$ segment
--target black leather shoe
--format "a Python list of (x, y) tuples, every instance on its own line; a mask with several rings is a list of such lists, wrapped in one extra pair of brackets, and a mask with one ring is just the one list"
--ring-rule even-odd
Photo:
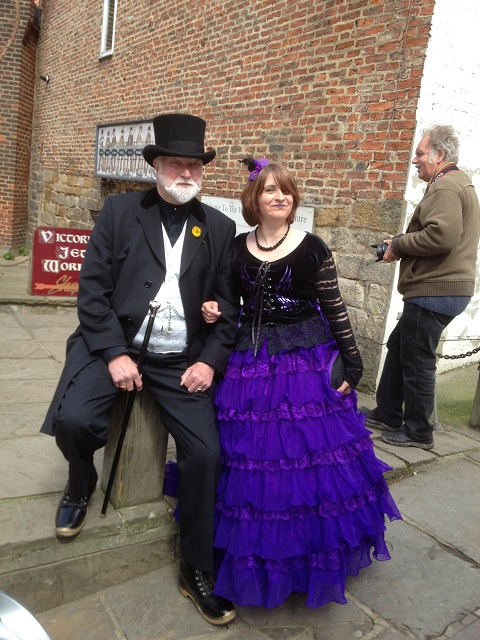
[(397, 432), (400, 428), (400, 424), (399, 426), (395, 426), (391, 424), (387, 423), (381, 419), (378, 413), (378, 408), (370, 409), (366, 407), (360, 407), (359, 409), (366, 417), (366, 422), (367, 426), (375, 427), (389, 432)]
[(407, 447), (415, 447), (426, 450), (432, 449), (434, 446), (433, 437), (431, 442), (425, 442), (412, 439), (406, 432), (402, 426), (396, 432), (392, 433), (383, 433), (380, 438), (385, 442), (394, 446)]
[(69, 491), (69, 483), (67, 483), (63, 496), (57, 509), (55, 520), (55, 532), (58, 538), (72, 538), (78, 535), (81, 531), (85, 523), (88, 510), (88, 504), (95, 490), (98, 478), (97, 472), (94, 467), (88, 489), (88, 495), (82, 497), (76, 496)]
[(179, 589), (182, 595), (191, 599), (194, 603), (202, 617), (208, 622), (214, 625), (224, 625), (233, 621), (236, 616), (236, 612), (232, 603), (225, 599), (212, 593), (214, 585), (213, 580), (209, 574), (192, 567), (182, 560), (180, 564)]

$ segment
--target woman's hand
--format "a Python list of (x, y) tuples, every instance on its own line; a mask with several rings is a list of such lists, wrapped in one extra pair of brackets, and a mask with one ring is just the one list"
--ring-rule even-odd
[(218, 303), (215, 301), (207, 301), (203, 303), (201, 310), (204, 321), (209, 324), (212, 324), (216, 322), (221, 314), (221, 313), (218, 309)]
[(344, 381), (342, 384), (336, 391), (344, 395), (345, 395), (349, 394), (352, 390), (352, 388), (347, 381)]

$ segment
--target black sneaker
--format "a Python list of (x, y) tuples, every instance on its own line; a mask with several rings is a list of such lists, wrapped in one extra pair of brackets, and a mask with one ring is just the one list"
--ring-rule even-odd
[(400, 429), (400, 425), (396, 427), (396, 426), (387, 423), (380, 419), (378, 412), (378, 408), (370, 409), (366, 407), (360, 407), (359, 409), (366, 417), (366, 424), (369, 426), (381, 429), (385, 431), (392, 432), (396, 432)]
[(404, 427), (400, 427), (402, 428), (397, 429), (395, 433), (383, 433), (381, 436), (382, 441), (394, 446), (405, 447), (414, 447), (419, 448), (425, 450), (431, 450), (434, 446), (433, 437), (431, 442), (424, 442), (412, 439), (405, 431)]

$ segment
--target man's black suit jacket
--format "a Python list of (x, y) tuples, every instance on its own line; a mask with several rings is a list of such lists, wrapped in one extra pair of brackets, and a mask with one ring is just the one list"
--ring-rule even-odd
[[(147, 192), (134, 192), (117, 195), (107, 198), (90, 238), (80, 275), (78, 299), (79, 326), (68, 340), (65, 366), (41, 431), (52, 434), (54, 429), (52, 419), (69, 383), (76, 373), (93, 360), (100, 357), (103, 350), (115, 347), (128, 348), (148, 312), (150, 301), (154, 299), (166, 275), (164, 247), (157, 192), (155, 187)], [(179, 285), (184, 309), (187, 328), (187, 357), (189, 364), (199, 361), (209, 364), (219, 373), (223, 373), (236, 333), (239, 303), (232, 276), (232, 251), (235, 228), (234, 222), (217, 210), (194, 199), (188, 218), (182, 255)], [(217, 299), (222, 312), (218, 322), (207, 326), (201, 315), (201, 304), (208, 299)]]

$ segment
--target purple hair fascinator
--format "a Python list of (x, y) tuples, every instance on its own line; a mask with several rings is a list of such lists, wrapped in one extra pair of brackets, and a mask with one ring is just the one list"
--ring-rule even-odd
[(251, 156), (248, 156), (243, 159), (239, 161), (243, 163), (247, 166), (250, 173), (248, 180), (251, 181), (255, 180), (261, 170), (267, 166), (270, 161), (266, 158), (255, 159)]

